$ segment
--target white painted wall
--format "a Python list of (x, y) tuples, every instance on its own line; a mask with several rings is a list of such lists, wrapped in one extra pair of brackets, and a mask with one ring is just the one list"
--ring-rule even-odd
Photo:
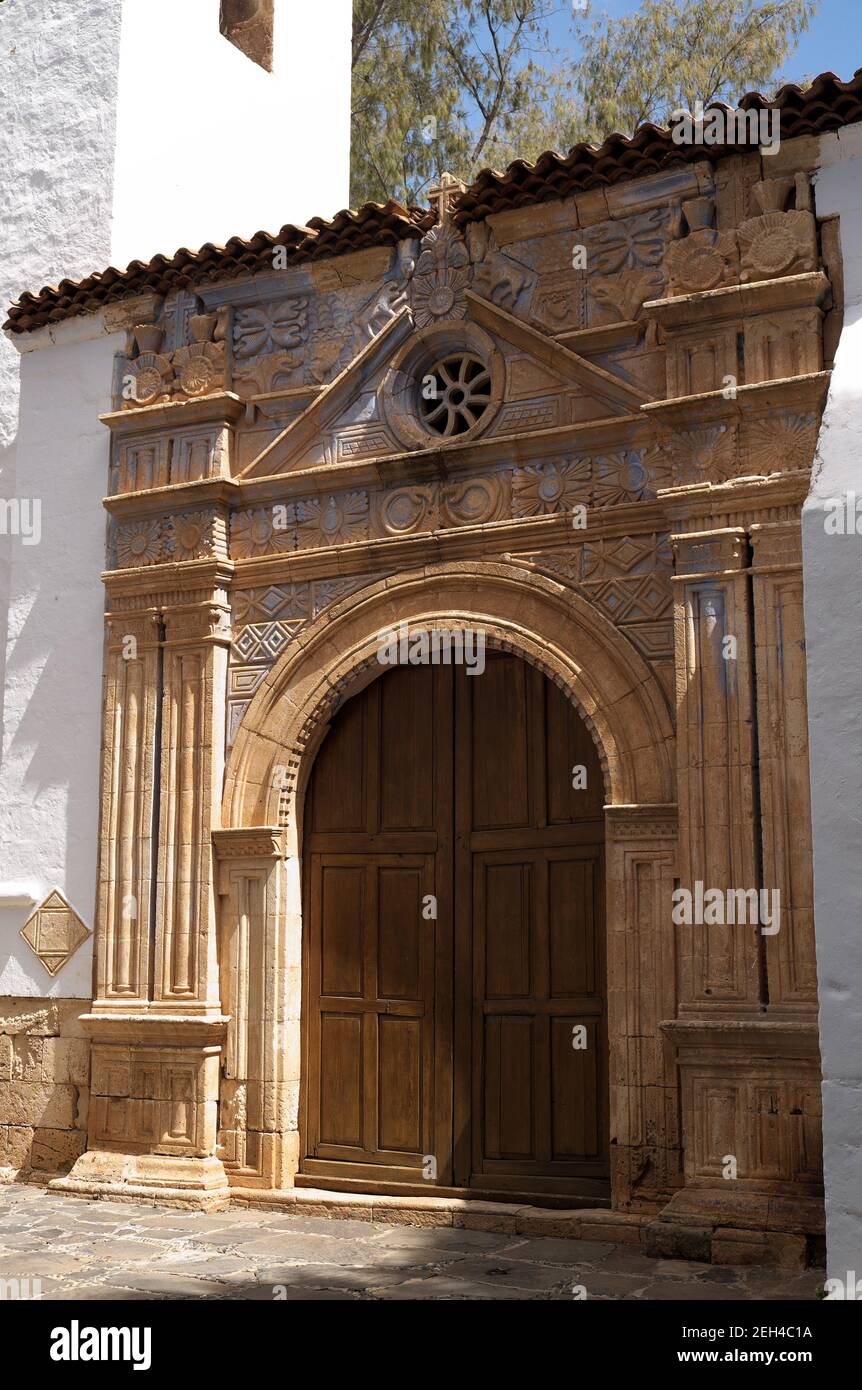
[[(273, 73), (266, 73), (219, 33), (219, 0), (6, 0), (0, 7), (0, 306), (24, 291), (174, 250), (336, 213), (348, 200), (351, 0), (277, 1)], [(97, 838), (105, 518), (101, 503), (107, 481), (108, 435), (96, 417), (109, 408), (113, 355), (123, 345), (105, 335), (97, 314), (0, 343), (0, 503), (13, 499), (41, 502), (43, 531), (38, 545), (24, 545), (21, 535), (0, 536), (0, 994), (90, 996), (91, 946), (87, 944), (53, 981), (18, 934), (31, 909), (20, 901), (24, 888), (40, 899), (57, 886), (93, 927)]]
[(100, 578), (105, 552), (105, 523), (101, 501), (106, 486), (107, 432), (97, 416), (110, 408), (113, 355), (122, 347), (123, 334), (104, 335), (100, 316), (91, 316), (28, 335), (21, 361), (20, 425), (17, 441), (18, 477), (13, 495), (40, 502), (41, 524), (38, 544), (27, 544), (23, 536), (7, 536), (9, 562), (2, 759), (0, 767), (0, 994), (91, 996), (91, 941), (85, 944), (52, 981), (19, 932), (33, 907), (4, 905), (3, 896), (20, 883), (32, 883), (39, 902), (57, 886), (92, 929), (95, 893), (104, 596)]
[(862, 535), (829, 535), (824, 528), (827, 501), (854, 492), (862, 500), (862, 124), (821, 138), (821, 166), (815, 187), (818, 217), (839, 215), (845, 282), (845, 319), (820, 435), (810, 492), (803, 513), (804, 577), (813, 830), (815, 910), (822, 1055), (828, 1264), (830, 1277), (843, 1279), (852, 1269), (862, 1278), (862, 851)]
[[(19, 346), (0, 336), (0, 500), (39, 499), (42, 505), (41, 541), (26, 547), (19, 536), (0, 534), (0, 994), (90, 996), (91, 950), (86, 944), (53, 981), (18, 933), (33, 908), (3, 905), (18, 884), (29, 885), (40, 900), (58, 886), (92, 928), (97, 814), (95, 775), (100, 734), (92, 705), (99, 702), (103, 603), (97, 579), (104, 562), (104, 520), (100, 503), (106, 480), (105, 430), (95, 418), (106, 406), (112, 355), (105, 342), (74, 347), (68, 344), (19, 356)], [(109, 261), (116, 97), (121, 11), (115, 0), (39, 0), (7, 0), (0, 8), (0, 297), (3, 309), (19, 292), (104, 267)]]
[(149, 259), (158, 252), (172, 254), (180, 245), (195, 249), (209, 241), (219, 244), (236, 235), (248, 238), (260, 229), (276, 232), (288, 221), (304, 225), (311, 216), (331, 217), (348, 203), (349, 159), (351, 0), (276, 0), (273, 73), (266, 72), (219, 33), (219, 0), (123, 0), (116, 163), (111, 260), (122, 268), (133, 258)]

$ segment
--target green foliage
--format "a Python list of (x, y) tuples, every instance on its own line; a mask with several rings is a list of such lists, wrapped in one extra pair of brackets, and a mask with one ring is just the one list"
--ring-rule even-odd
[(577, 63), (568, 62), (549, 44), (548, 23), (555, 11), (555, 0), (373, 0), (354, 0), (351, 203), (395, 199), (406, 204), (423, 203), (444, 169), (469, 182), (483, 166), (503, 167), (514, 158), (533, 159), (546, 148), (567, 149), (582, 138), (600, 140), (614, 128), (628, 133), (643, 120), (665, 121), (672, 110), (719, 98), (733, 102), (745, 89), (774, 87), (776, 74), (817, 10), (816, 0), (644, 0), (636, 14), (613, 22), (597, 16), (588, 27), (574, 18), (571, 26), (581, 48)]
[(637, 14), (604, 26), (598, 19), (582, 37), (583, 57), (579, 63), (576, 84), (588, 137), (600, 139), (614, 129), (630, 134), (639, 123), (650, 120), (663, 124), (675, 109), (694, 110), (695, 102), (726, 101), (732, 106), (746, 90), (768, 90), (778, 85), (775, 75), (815, 13), (818, 0), (695, 0), (644, 0)]
[(428, 191), (444, 169), (464, 178), (495, 159), (502, 148), (508, 154), (548, 102), (558, 97), (566, 85), (560, 76), (546, 71), (539, 58), (554, 59), (547, 38), (547, 22), (554, 8), (543, 0), (423, 0), (419, 6), (408, 0), (354, 0), (351, 202), (394, 197), (407, 204), (427, 200)]

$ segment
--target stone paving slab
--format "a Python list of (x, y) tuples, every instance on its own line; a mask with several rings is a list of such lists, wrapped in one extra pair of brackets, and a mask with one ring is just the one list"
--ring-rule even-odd
[(34, 1186), (0, 1186), (0, 1278), (40, 1278), (46, 1300), (337, 1300), (404, 1301), (573, 1300), (585, 1289), (587, 1299), (653, 1301), (812, 1300), (823, 1283), (824, 1272), (710, 1265), (673, 1259), (650, 1259), (630, 1243), (516, 1233), (507, 1222), (495, 1231), (470, 1229), (469, 1224), (416, 1226), (380, 1219), (386, 1208), (377, 1208), (374, 1221), (301, 1211), (298, 1207), (274, 1212), (240, 1209), (208, 1214), (56, 1196)]

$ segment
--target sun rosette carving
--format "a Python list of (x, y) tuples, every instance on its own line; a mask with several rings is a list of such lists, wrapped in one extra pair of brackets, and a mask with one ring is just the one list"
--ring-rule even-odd
[(224, 378), (224, 345), (209, 343), (197, 343), (177, 350), (173, 355), (173, 362), (178, 390), (190, 397), (206, 394), (222, 385)]
[(293, 550), (295, 540), (295, 512), (293, 506), (249, 508), (233, 512), (230, 522), (230, 554), (233, 559), (242, 559)]
[(818, 416), (813, 413), (796, 414), (790, 411), (753, 422), (746, 431), (745, 440), (746, 471), (757, 473), (768, 473), (810, 468), (814, 458), (819, 424)]
[(597, 506), (613, 506), (627, 504), (642, 500), (652, 500), (655, 496), (656, 479), (645, 461), (643, 450), (629, 450), (597, 458), (594, 463), (594, 501)]
[(673, 480), (676, 485), (696, 482), (724, 482), (734, 474), (736, 458), (736, 433), (734, 428), (723, 423), (717, 423), (710, 426), (675, 432), (671, 442), (671, 455), (673, 463)]
[(699, 228), (686, 237), (669, 244), (665, 260), (665, 268), (672, 294), (704, 292), (735, 283), (738, 269), (738, 250), (735, 234), (719, 232), (712, 228)]
[(589, 501), (593, 462), (588, 458), (576, 458), (557, 462), (547, 462), (530, 465), (515, 470), (512, 477), (512, 516), (517, 517), (541, 516), (564, 512), (578, 504), (585, 504)]
[(130, 522), (117, 526), (116, 537), (116, 560), (118, 568), (126, 568), (156, 564), (167, 558), (162, 524), (158, 519), (150, 518)]
[(124, 408), (133, 408), (158, 403), (169, 399), (173, 377), (173, 370), (169, 357), (157, 352), (148, 350), (142, 352), (132, 361), (126, 365), (123, 375), (122, 399)]
[(775, 278), (815, 269), (817, 262), (816, 233), (814, 218), (811, 213), (804, 211), (770, 211), (761, 216), (744, 222), (737, 232), (742, 262), (742, 281), (750, 281)]
[(298, 542), (301, 547), (317, 547), (346, 543), (367, 538), (368, 533), (369, 513), (368, 493), (358, 491), (304, 500), (295, 504), (298, 527)]
[(208, 557), (215, 554), (217, 548), (214, 527), (214, 513), (207, 511), (200, 511), (179, 514), (172, 518), (171, 527), (172, 558), (178, 560), (189, 560)]
[(466, 316), (466, 302), (464, 294), (469, 278), (469, 258), (466, 245), (448, 224), (432, 228), (422, 242), (422, 247), (411, 283), (410, 296), (416, 327), (421, 328), (431, 326), (443, 320), (462, 319)]

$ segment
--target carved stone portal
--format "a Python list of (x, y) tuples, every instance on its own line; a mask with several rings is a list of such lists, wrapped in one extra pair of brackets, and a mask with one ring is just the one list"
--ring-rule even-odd
[[(764, 179), (756, 153), (715, 177), (706, 165), (456, 226), (457, 188), (441, 184), (442, 217), (426, 237), (263, 276), (212, 283), (157, 308), (119, 364), (112, 436), (111, 526), (96, 997), (85, 1023), (93, 1042), (93, 1090), (88, 1149), (64, 1183), (77, 1191), (123, 1191), (212, 1206), (303, 1181), (303, 799), (310, 768), (334, 712), (380, 673), (379, 636), (403, 623), (452, 631), (481, 627), (490, 648), (518, 654), (562, 689), (586, 722), (604, 769), (611, 1181), (601, 1201), (656, 1228), (655, 1249), (670, 1249), (680, 1228), (698, 1227), (707, 1246), (735, 1226), (805, 1246), (821, 1232), (817, 1049), (799, 524), (826, 388), (820, 336), (831, 285), (819, 265), (808, 181)], [(780, 929), (773, 934), (707, 917), (676, 923), (674, 889), (780, 895)]]

